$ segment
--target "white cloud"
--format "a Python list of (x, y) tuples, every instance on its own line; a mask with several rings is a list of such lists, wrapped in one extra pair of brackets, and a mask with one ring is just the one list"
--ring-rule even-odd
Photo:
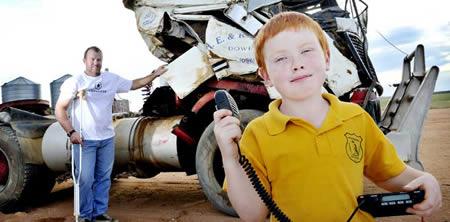
[(440, 67), (440, 71), (443, 72), (449, 72), (449, 73), (446, 74), (449, 74), (450, 73), (450, 66), (450, 62)]

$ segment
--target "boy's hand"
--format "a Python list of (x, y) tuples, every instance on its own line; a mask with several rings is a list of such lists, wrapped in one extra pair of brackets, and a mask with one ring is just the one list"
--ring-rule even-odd
[(424, 173), (423, 175), (411, 181), (411, 182), (404, 186), (404, 190), (410, 191), (415, 190), (419, 188), (425, 190), (425, 199), (421, 203), (415, 204), (412, 208), (408, 208), (407, 211), (409, 213), (414, 214), (425, 217), (430, 216), (439, 209), (441, 208), (442, 204), (442, 196), (441, 192), (440, 187), (435, 177), (428, 173)]
[(237, 143), (241, 136), (240, 120), (232, 116), (232, 112), (226, 109), (222, 109), (214, 112), (214, 130), (215, 136), (221, 152), (223, 160), (238, 160), (238, 152)]

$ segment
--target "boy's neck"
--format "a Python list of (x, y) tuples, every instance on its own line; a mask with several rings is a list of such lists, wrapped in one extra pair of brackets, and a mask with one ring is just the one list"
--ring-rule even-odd
[(282, 103), (279, 108), (282, 113), (286, 115), (300, 118), (308, 122), (317, 128), (320, 128), (328, 112), (329, 106), (328, 101), (323, 98), (321, 94), (317, 94), (316, 96), (307, 98), (303, 100), (290, 100), (283, 98)]

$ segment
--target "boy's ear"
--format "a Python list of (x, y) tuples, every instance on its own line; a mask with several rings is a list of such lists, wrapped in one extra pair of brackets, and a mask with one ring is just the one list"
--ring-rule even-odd
[(269, 76), (267, 72), (264, 68), (258, 68), (258, 74), (262, 79), (263, 77), (264, 83), (265, 85), (269, 86), (273, 86), (273, 85), (270, 80)]
[(330, 50), (327, 50), (326, 54), (325, 55), (326, 69), (326, 71), (329, 71), (330, 69)]

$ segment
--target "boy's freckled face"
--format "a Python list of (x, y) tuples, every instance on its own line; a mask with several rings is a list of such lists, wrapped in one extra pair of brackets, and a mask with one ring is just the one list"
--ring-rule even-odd
[(286, 30), (279, 33), (265, 43), (263, 50), (264, 58), (267, 71), (267, 76), (270, 81), (285, 99), (289, 99), (300, 100), (321, 92), (321, 88), (324, 82), (328, 65), (328, 60), (325, 56), (318, 39), (314, 33), (306, 29), (300, 30)]

